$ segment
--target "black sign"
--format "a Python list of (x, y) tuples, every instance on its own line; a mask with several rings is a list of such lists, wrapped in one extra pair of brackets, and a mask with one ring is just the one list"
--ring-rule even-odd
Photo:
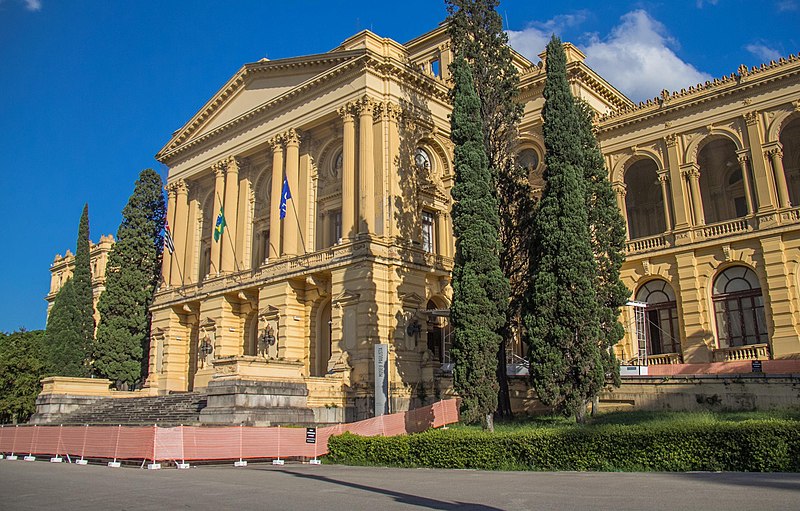
[(753, 360), (751, 364), (752, 366), (752, 372), (755, 373), (759, 373), (763, 372), (762, 369), (762, 361), (760, 360)]
[(306, 428), (306, 443), (311, 444), (315, 444), (316, 442), (316, 428), (312, 427), (308, 428)]

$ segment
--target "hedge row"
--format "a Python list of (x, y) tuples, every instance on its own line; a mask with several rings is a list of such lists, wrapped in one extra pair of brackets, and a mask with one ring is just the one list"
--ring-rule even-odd
[(786, 420), (760, 420), (734, 423), (669, 424), (650, 426), (626, 426), (616, 425), (551, 429), (534, 429), (521, 432), (491, 433), (467, 429), (432, 430), (414, 435), (390, 437), (363, 437), (347, 433), (330, 439), (328, 461), (354, 465), (379, 465), (413, 467), (464, 468), (509, 470), (694, 471), (742, 471), (765, 472), (777, 471), (800, 472), (800, 423)]

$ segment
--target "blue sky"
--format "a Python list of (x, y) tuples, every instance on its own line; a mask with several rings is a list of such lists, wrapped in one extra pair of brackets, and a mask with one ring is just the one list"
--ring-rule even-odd
[[(57, 253), (73, 250), (82, 203), (89, 202), (92, 241), (102, 234), (115, 233), (138, 172), (151, 166), (166, 176), (166, 169), (152, 157), (243, 63), (329, 51), (358, 30), (367, 29), (403, 43), (437, 26), (446, 14), (443, 2), (411, 0), (401, 2), (333, 1), (242, 1), (0, 0), (0, 152), (6, 248), (0, 254), (4, 283), (0, 299), (0, 331), (44, 328), (50, 264)], [(500, 6), (515, 47), (533, 59), (543, 48), (543, 43), (553, 31), (585, 51), (588, 64), (636, 101), (655, 96), (664, 88), (675, 89), (735, 71), (740, 64), (755, 65), (772, 58), (800, 52), (800, 0), (723, 0), (612, 2), (548, 2), (506, 0)]]

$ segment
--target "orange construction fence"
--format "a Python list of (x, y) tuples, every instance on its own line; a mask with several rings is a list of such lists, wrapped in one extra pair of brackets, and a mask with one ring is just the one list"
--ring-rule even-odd
[(0, 452), (9, 454), (67, 456), (78, 458), (125, 460), (182, 461), (275, 458), (314, 458), (328, 453), (328, 438), (346, 431), (363, 436), (392, 436), (418, 432), (458, 422), (457, 400), (444, 400), (422, 408), (376, 417), (358, 422), (316, 428), (316, 443), (307, 443), (306, 429), (290, 427), (251, 427), (247, 426), (211, 427), (184, 426), (165, 428), (154, 426), (135, 427), (119, 426), (0, 426)]

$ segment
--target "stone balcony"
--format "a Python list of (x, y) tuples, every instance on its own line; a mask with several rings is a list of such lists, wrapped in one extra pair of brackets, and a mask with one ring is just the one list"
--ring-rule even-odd
[(692, 227), (682, 231), (671, 231), (655, 235), (628, 240), (626, 244), (626, 255), (631, 256), (661, 251), (679, 246), (684, 246), (734, 236), (744, 235), (755, 232), (761, 232), (794, 224), (800, 224), (800, 206), (776, 212), (742, 217), (706, 225)]
[(769, 344), (753, 344), (753, 345), (725, 348), (721, 348), (714, 350), (714, 362), (726, 362), (748, 360), (770, 360)]
[(682, 364), (682, 355), (679, 353), (668, 353), (666, 354), (650, 355), (647, 357), (648, 361), (648, 365), (663, 365)]
[(392, 259), (418, 267), (424, 270), (449, 274), (453, 266), (453, 258), (427, 253), (415, 246), (393, 244), (383, 239), (372, 237), (366, 237), (345, 242), (324, 249), (297, 256), (281, 258), (273, 261), (266, 261), (256, 269), (248, 269), (217, 276), (208, 276), (199, 283), (177, 287), (160, 289), (156, 295), (156, 304), (160, 305), (185, 301), (189, 298), (202, 294), (219, 292), (223, 290), (227, 293), (254, 287), (267, 283), (292, 278), (301, 278), (348, 265), (355, 260), (366, 258)]

